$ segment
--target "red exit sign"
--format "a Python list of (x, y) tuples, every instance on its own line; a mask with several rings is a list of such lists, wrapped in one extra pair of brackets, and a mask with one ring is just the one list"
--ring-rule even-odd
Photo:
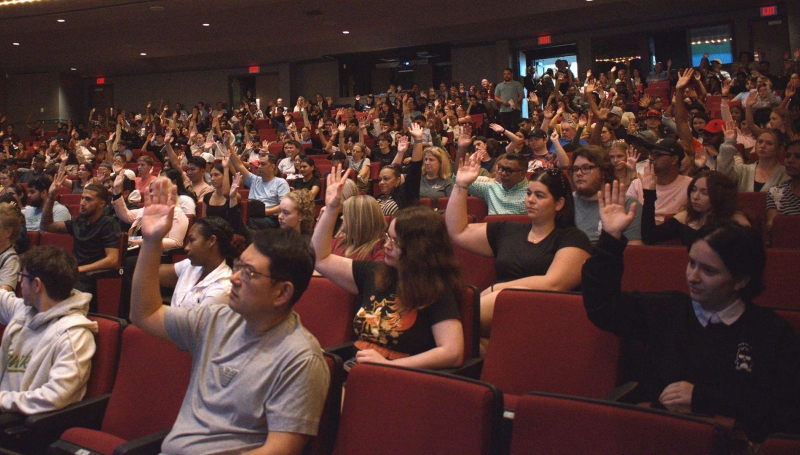
[(777, 8), (776, 4), (771, 6), (761, 7), (760, 10), (760, 16), (763, 17), (773, 16), (777, 15)]
[(96, 85), (101, 85), (105, 84), (105, 78), (101, 77), (97, 78), (96, 79)]
[(538, 45), (543, 45), (550, 44), (551, 42), (551, 35), (546, 35), (542, 36), (539, 36), (538, 39)]
[(260, 70), (259, 66), (250, 66), (249, 69), (249, 73), (252, 74), (259, 73)]

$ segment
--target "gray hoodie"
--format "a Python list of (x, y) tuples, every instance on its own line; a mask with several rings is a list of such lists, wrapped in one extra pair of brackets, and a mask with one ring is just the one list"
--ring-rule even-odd
[(0, 322), (7, 325), (2, 338), (2, 352), (0, 358), (0, 410), (4, 412), (19, 412), (27, 415), (60, 409), (83, 398), (91, 367), (91, 360), (95, 351), (93, 332), (97, 332), (97, 324), (86, 318), (92, 295), (73, 290), (69, 297), (48, 310), (40, 313), (34, 308), (25, 305), (22, 299), (7, 291), (0, 289)]

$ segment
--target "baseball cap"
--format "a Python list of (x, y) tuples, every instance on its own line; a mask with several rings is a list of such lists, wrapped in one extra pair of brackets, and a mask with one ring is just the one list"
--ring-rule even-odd
[(548, 135), (547, 136), (547, 132), (540, 128), (535, 128), (537, 129), (534, 129), (529, 133), (528, 138), (537, 138), (546, 139)]
[(609, 113), (621, 117), (623, 116), (623, 110), (618, 106), (614, 106), (610, 111)]
[(661, 118), (661, 114), (658, 110), (652, 109), (651, 109), (647, 111), (646, 116), (647, 117), (654, 117)]
[(629, 143), (647, 148), (652, 148), (656, 143), (658, 139), (656, 135), (651, 131), (645, 130), (639, 132), (636, 134), (627, 136), (627, 140)]
[(669, 152), (671, 154), (682, 158), (685, 154), (684, 148), (677, 140), (670, 138), (665, 138), (657, 141), (652, 147), (652, 148)]
[(722, 132), (725, 125), (724, 121), (719, 119), (714, 119), (707, 123), (703, 130), (704, 131), (712, 134), (716, 134)]
[(328, 156), (328, 160), (336, 160), (345, 161), (347, 158), (345, 154), (341, 152), (334, 152), (334, 153)]
[(714, 63), (722, 64), (722, 63), (721, 59), (717, 58), (712, 60), (711, 61), (712, 65)]

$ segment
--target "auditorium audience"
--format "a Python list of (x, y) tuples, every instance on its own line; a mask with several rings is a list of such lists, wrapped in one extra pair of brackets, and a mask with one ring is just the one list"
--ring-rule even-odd
[(774, 218), (778, 215), (785, 215), (800, 216), (800, 140), (795, 140), (788, 145), (784, 162), (786, 175), (789, 177), (789, 180), (780, 185), (771, 188), (767, 194), (767, 225), (768, 229), (772, 228)]
[[(354, 356), (356, 362), (390, 363), (395, 365), (422, 368), (448, 368), (462, 365), (464, 349), (462, 328), (457, 303), (462, 291), (459, 268), (443, 221), (437, 213), (422, 206), (409, 207), (399, 210), (390, 224), (384, 240), (384, 258), (383, 262), (356, 260), (331, 254), (331, 240), (336, 219), (341, 206), (342, 190), (347, 177), (333, 171), (328, 178), (326, 192), (326, 209), (320, 217), (312, 239), (316, 260), (316, 270), (342, 288), (359, 296), (354, 325), (357, 337)], [(414, 147), (421, 157), (422, 143), (417, 143)]]
[(575, 210), (570, 184), (561, 171), (556, 169), (540, 169), (534, 172), (526, 186), (524, 208), (530, 220), (529, 224), (506, 221), (486, 223), (467, 223), (467, 190), (478, 176), (480, 167), (477, 157), (473, 156), (459, 168), (454, 188), (449, 200), (445, 217), (449, 236), (457, 246), (477, 254), (496, 257), (497, 283), (481, 292), (481, 331), (484, 337), (490, 336), (494, 300), (502, 289), (515, 288), (568, 291), (576, 289), (580, 282), (579, 266), (589, 255), (591, 244), (587, 236), (575, 226)]

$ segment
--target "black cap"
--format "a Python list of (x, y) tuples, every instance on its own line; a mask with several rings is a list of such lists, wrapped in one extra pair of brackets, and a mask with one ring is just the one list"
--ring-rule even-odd
[(652, 147), (652, 148), (669, 152), (672, 156), (685, 157), (685, 151), (683, 147), (677, 140), (670, 138), (659, 139)]
[(532, 130), (531, 131), (528, 136), (528, 138), (538, 138), (545, 139), (548, 137), (547, 132), (542, 129), (538, 128)]

